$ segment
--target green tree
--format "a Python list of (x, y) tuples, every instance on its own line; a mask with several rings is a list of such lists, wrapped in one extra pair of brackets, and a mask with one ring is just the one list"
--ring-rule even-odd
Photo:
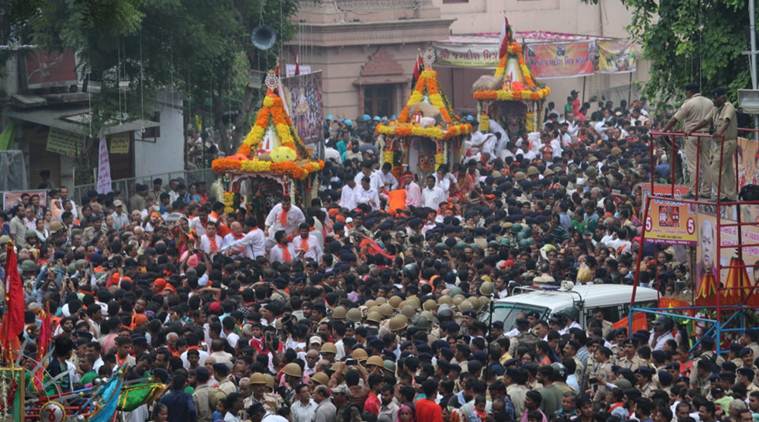
[[(731, 92), (750, 86), (750, 76), (747, 56), (742, 53), (748, 49), (748, 8), (746, 0), (621, 0), (632, 13), (632, 23), (627, 27), (631, 35), (642, 45), (643, 56), (651, 61), (651, 77), (645, 88), (646, 94), (661, 101), (666, 101), (682, 93), (682, 85), (694, 81), (701, 84), (704, 93), (718, 86), (728, 86)], [(593, 4), (600, 0), (583, 0)]]
[[(297, 7), (297, 0), (12, 0), (10, 11), (10, 26), (21, 42), (31, 42), (49, 49), (73, 48), (78, 54), (81, 74), (85, 74), (85, 90), (90, 81), (98, 83), (101, 90), (92, 93), (93, 125), (96, 129), (111, 121), (138, 117), (148, 109), (159, 90), (169, 88), (177, 90), (183, 95), (189, 108), (185, 114), (188, 121), (199, 108), (209, 126), (213, 126), (223, 143), (231, 144), (227, 129), (229, 123), (248, 129), (247, 119), (256, 96), (251, 82), (251, 73), (260, 74), (274, 66), (282, 45), (291, 36), (293, 29), (289, 22)], [(264, 22), (278, 34), (277, 44), (269, 51), (256, 50), (250, 43), (250, 34), (254, 28)], [(234, 120), (229, 116), (239, 109)]]

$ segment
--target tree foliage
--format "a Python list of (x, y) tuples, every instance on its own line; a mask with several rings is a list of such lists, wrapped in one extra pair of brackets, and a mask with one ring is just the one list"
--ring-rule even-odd
[[(683, 84), (693, 81), (701, 84), (704, 93), (718, 86), (727, 86), (733, 94), (738, 88), (750, 87), (750, 76), (747, 56), (742, 53), (749, 49), (748, 27), (749, 23), (747, 1), (741, 0), (621, 0), (632, 13), (632, 22), (627, 28), (633, 38), (641, 43), (644, 57), (651, 61), (651, 77), (645, 88), (646, 95), (665, 101), (681, 93)], [(583, 0), (593, 4), (600, 0)]]
[[(188, 117), (198, 111), (219, 134), (225, 135), (230, 121), (228, 110), (242, 106), (241, 102), (253, 100), (250, 90), (251, 70), (265, 71), (274, 66), (282, 45), (293, 33), (288, 19), (296, 10), (297, 0), (11, 0), (10, 23), (19, 42), (36, 44), (49, 49), (71, 48), (76, 50), (85, 80), (100, 83), (100, 91), (92, 93), (94, 124), (101, 125), (107, 121), (123, 117), (125, 111), (132, 117), (145, 111), (142, 104), (153, 99), (159, 90), (169, 88), (179, 91), (190, 107)], [(256, 50), (250, 43), (250, 32), (261, 23), (267, 23), (278, 35), (277, 46), (266, 52)]]

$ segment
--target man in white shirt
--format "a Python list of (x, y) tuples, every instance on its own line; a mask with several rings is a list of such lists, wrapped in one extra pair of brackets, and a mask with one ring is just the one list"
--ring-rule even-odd
[(292, 236), (297, 232), (299, 225), (306, 221), (305, 216), (300, 208), (291, 204), (291, 200), (289, 196), (284, 196), (279, 204), (274, 206), (269, 213), (265, 221), (265, 230), (268, 234), (268, 239), (273, 239), (276, 232), (280, 230), (284, 230), (287, 236)]
[(382, 180), (384, 190), (388, 191), (397, 189), (399, 184), (398, 181), (391, 171), (393, 166), (387, 162), (382, 165), (382, 169), (380, 174), (381, 182)]
[(239, 222), (234, 222), (230, 225), (231, 233), (225, 236), (223, 249), (228, 255), (237, 256), (241, 255), (253, 260), (258, 257), (266, 255), (265, 244), (265, 236), (263, 230), (257, 227), (257, 220), (253, 217), (248, 217), (245, 222), (247, 233), (242, 233), (242, 227)]
[(247, 245), (244, 242), (245, 233), (243, 233), (243, 227), (239, 222), (235, 221), (230, 224), (230, 232), (224, 237), (222, 251), (229, 256), (242, 256), (249, 257)]
[(378, 210), (380, 207), (380, 202), (379, 198), (378, 191), (370, 186), (371, 180), (369, 177), (364, 176), (361, 181), (361, 186), (356, 188), (355, 192), (355, 196), (357, 204), (358, 205), (364, 204), (369, 206), (373, 210)]
[(346, 183), (342, 188), (341, 192), (341, 196), (339, 202), (340, 207), (344, 209), (351, 210), (355, 209), (357, 204), (355, 196), (356, 184), (355, 180), (349, 178)]
[(447, 200), (452, 186), (455, 185), (456, 181), (455, 177), (448, 172), (448, 166), (445, 164), (441, 164), (434, 176), (437, 186), (443, 191), (444, 195), (444, 200)]
[(302, 261), (305, 260), (310, 259), (318, 263), (320, 262), (322, 253), (318, 240), (314, 235), (310, 234), (310, 227), (308, 223), (302, 223), (300, 227), (300, 232), (299, 236), (293, 239), (291, 249), (295, 251), (295, 256)]
[(200, 207), (199, 210), (198, 216), (194, 217), (189, 220), (189, 226), (191, 230), (195, 232), (197, 236), (201, 236), (205, 234), (206, 230), (206, 225), (209, 223), (208, 212), (204, 207)]
[(124, 209), (123, 202), (117, 199), (113, 201), (114, 211), (111, 215), (113, 222), (113, 226), (115, 230), (120, 230), (129, 224), (129, 216)]
[(217, 234), (217, 228), (215, 223), (209, 222), (206, 227), (206, 233), (200, 237), (200, 249), (208, 255), (210, 256), (214, 255), (219, 252), (223, 245), (223, 238)]
[(438, 186), (435, 182), (435, 176), (427, 176), (427, 186), (423, 189), (422, 194), (422, 206), (430, 208), (434, 210), (438, 210), (440, 203), (445, 202), (447, 199), (446, 195), (442, 188)]
[(273, 263), (276, 262), (287, 264), (291, 263), (295, 256), (295, 252), (292, 247), (288, 242), (287, 236), (282, 229), (275, 234), (275, 240), (276, 244), (270, 249), (269, 256), (269, 261)]
[(417, 176), (410, 173), (408, 173), (403, 177), (407, 177), (409, 181), (406, 187), (406, 206), (411, 207), (420, 207), (422, 204), (422, 199), (421, 188), (417, 181)]
[(381, 172), (373, 170), (371, 162), (365, 161), (362, 167), (362, 171), (357, 174), (354, 178), (354, 180), (357, 186), (361, 186), (362, 181), (364, 177), (368, 177), (370, 180), (370, 187), (378, 192), (383, 188), (383, 184), (381, 174)]
[(313, 420), (317, 405), (315, 401), (311, 399), (308, 386), (304, 384), (300, 384), (295, 387), (296, 399), (291, 406), (291, 422), (310, 422)]

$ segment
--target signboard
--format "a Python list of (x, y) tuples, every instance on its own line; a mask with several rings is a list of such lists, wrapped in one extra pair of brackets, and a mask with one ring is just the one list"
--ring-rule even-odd
[(693, 216), (690, 215), (690, 209), (689, 205), (677, 202), (654, 198), (651, 202), (648, 218), (645, 222), (646, 240), (656, 243), (677, 244), (686, 244), (691, 245), (696, 243), (696, 222)]
[(464, 68), (494, 68), (497, 66), (499, 59), (498, 55), (499, 51), (499, 44), (464, 44), (460, 45), (440, 44), (435, 44), (435, 65)]
[(637, 47), (631, 41), (623, 39), (617, 39), (613, 40), (597, 40), (598, 56), (597, 72), (601, 73), (605, 73), (609, 74), (630, 73), (635, 71), (639, 54)]
[(125, 132), (108, 136), (110, 147), (110, 154), (120, 154), (124, 155), (129, 154), (130, 144), (130, 132)]
[[(716, 233), (717, 224), (713, 212), (702, 209), (696, 213), (697, 234), (695, 303), (701, 305), (716, 305), (716, 285), (717, 281), (725, 288), (726, 286), (739, 287), (742, 283), (744, 296), (748, 296), (748, 291), (759, 282), (759, 268), (747, 268), (747, 278), (742, 281), (735, 276), (738, 272), (727, 268), (721, 270), (719, 280), (717, 280), (717, 251), (720, 246), (731, 246), (737, 243), (738, 231), (736, 226), (721, 227), (719, 242)], [(743, 244), (759, 244), (759, 226), (742, 226), (741, 231)], [(744, 265), (759, 265), (759, 246), (742, 248), (743, 260)], [(720, 303), (724, 305), (743, 303), (740, 290), (733, 289), (724, 291), (720, 297)], [(720, 251), (719, 263), (723, 266), (731, 265), (732, 258), (736, 256), (736, 248), (723, 248)], [(746, 304), (750, 306), (759, 306), (759, 297), (754, 295), (751, 302)], [(722, 224), (734, 224), (736, 221), (722, 219)]]
[(526, 63), (536, 78), (540, 79), (563, 78), (592, 75), (594, 71), (593, 54), (594, 43), (590, 41), (577, 42), (536, 44), (528, 44), (525, 56)]
[(75, 85), (77, 82), (77, 77), (75, 69), (75, 56), (73, 50), (69, 49), (65, 49), (62, 51), (49, 51), (40, 49), (36, 49), (26, 53), (24, 60), (25, 68), (25, 80), (27, 88), (32, 89), (50, 87)]
[(79, 144), (83, 141), (83, 135), (73, 133), (50, 127), (48, 134), (47, 143), (46, 147), (47, 151), (74, 158), (76, 156)]
[[(656, 195), (670, 195), (672, 192), (672, 186), (669, 184), (658, 184), (654, 184), (654, 191)], [(640, 189), (641, 193), (642, 203), (644, 204), (651, 191), (651, 184), (643, 182), (636, 185), (636, 189)], [(687, 194), (689, 190), (687, 185), (674, 185), (674, 194), (675, 198), (681, 198)], [(643, 218), (643, 207), (641, 207), (640, 213), (640, 217)]]
[(4, 191), (2, 194), (2, 199), (3, 211), (7, 211), (17, 205), (22, 203), (21, 198), (24, 194), (31, 196), (37, 195), (40, 199), (39, 203), (42, 205), (47, 205), (47, 190), (27, 190), (25, 191)]
[(307, 144), (316, 143), (323, 141), (323, 116), (321, 71), (282, 79), (282, 85), (287, 109), (293, 121), (293, 125), (302, 141)]
[[(296, 65), (294, 64), (286, 64), (285, 71), (286, 69), (286, 77), (289, 77), (296, 76)], [(300, 65), (299, 67), (299, 71), (300, 75), (306, 75), (312, 73), (312, 69), (310, 65)]]

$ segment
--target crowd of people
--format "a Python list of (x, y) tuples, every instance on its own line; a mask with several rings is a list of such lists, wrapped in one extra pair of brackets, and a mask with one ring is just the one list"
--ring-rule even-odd
[[(759, 333), (754, 328), (722, 338), (728, 354), (718, 357), (712, 337), (703, 337), (695, 351), (689, 351), (692, 339), (672, 319), (659, 318), (650, 332), (612, 329), (601, 313), (584, 326), (561, 314), (546, 321), (531, 312), (518, 315), (514, 328), (486, 318), (491, 300), (509, 296), (517, 285), (551, 289), (568, 284), (632, 284), (636, 253), (644, 255), (639, 282), (670, 295), (694, 290), (689, 266), (675, 260), (671, 250), (652, 244), (639, 249), (641, 193), (635, 186), (649, 178), (648, 131), (656, 123), (645, 102), (581, 104), (574, 93), (561, 110), (548, 106), (541, 132), (511, 136), (494, 124), (494, 134), (475, 134), (461, 163), (440, 166), (432, 175), (396, 174), (382, 160), (371, 129), (360, 132), (351, 121), (331, 119), (324, 125), (329, 153), (318, 197), (302, 207), (285, 197), (261, 220), (246, 206), (230, 212), (196, 185), (191, 193), (182, 179), (140, 187), (132, 198), (87, 193), (81, 202), (74, 202), (65, 188), (50, 190), (46, 203), (27, 195), (2, 220), (2, 249), (11, 240), (17, 249), (26, 298), (22, 365), (31, 372), (43, 358), (47, 375), (61, 391), (73, 391), (120, 373), (128, 380), (153, 379), (169, 386), (159, 399), (118, 416), (126, 421), (457, 422), (626, 422), (742, 422), (759, 421)], [(46, 313), (54, 315), (51, 356), (38, 357), (38, 339)], [(396, 191), (404, 191), (404, 204), (394, 204)]]

